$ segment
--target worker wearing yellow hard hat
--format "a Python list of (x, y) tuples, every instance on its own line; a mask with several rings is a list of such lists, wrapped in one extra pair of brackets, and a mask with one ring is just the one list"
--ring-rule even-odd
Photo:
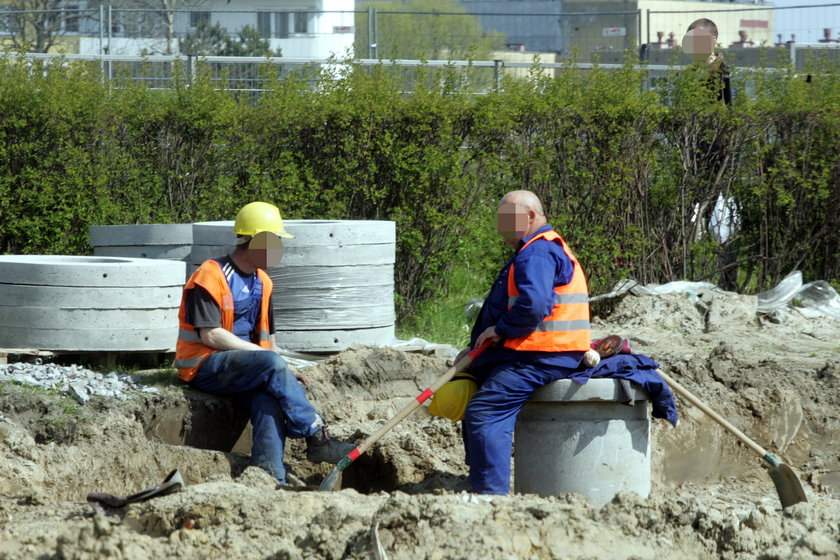
[(310, 461), (337, 463), (355, 448), (354, 444), (339, 441), (331, 436), (322, 418), (307, 399), (301, 383), (306, 378), (292, 370), (276, 351), (274, 317), (272, 301), (273, 283), (265, 269), (278, 265), (284, 252), (281, 238), (293, 238), (285, 229), (278, 207), (266, 202), (253, 202), (243, 207), (236, 215), (233, 231), (237, 236), (235, 247), (228, 255), (206, 261), (191, 275), (184, 289), (179, 314), (179, 330), (175, 364), (182, 379), (195, 389), (209, 393), (230, 396), (249, 407), (253, 430), (251, 464), (263, 468), (285, 484), (284, 451), (286, 437), (305, 438), (307, 443), (307, 457)]
[(252, 202), (240, 209), (236, 216), (234, 226), (234, 233), (240, 236), (254, 236), (263, 232), (270, 232), (280, 237), (287, 238), (293, 238), (294, 236), (285, 231), (283, 221), (278, 208), (271, 204), (263, 202)]

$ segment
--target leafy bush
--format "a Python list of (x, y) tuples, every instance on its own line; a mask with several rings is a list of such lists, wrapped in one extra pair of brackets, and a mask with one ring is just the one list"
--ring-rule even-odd
[[(380, 219), (397, 221), (396, 285), (400, 317), (406, 318), (432, 297), (449, 298), (481, 295), (508, 254), (495, 232), (495, 207), (500, 197), (511, 189), (528, 188), (542, 196), (551, 222), (568, 241), (586, 268), (592, 293), (603, 292), (624, 276), (648, 282), (703, 278), (743, 290), (768, 289), (794, 268), (810, 279), (839, 280), (837, 207), (840, 199), (840, 91), (836, 69), (815, 63), (810, 82), (791, 71), (772, 74), (742, 71), (736, 78), (736, 102), (730, 109), (710, 98), (702, 74), (676, 71), (658, 93), (641, 88), (645, 75), (628, 64), (617, 72), (597, 68), (583, 72), (570, 64), (551, 78), (535, 71), (530, 80), (506, 79), (500, 89), (473, 96), (461, 70), (421, 68), (393, 72), (386, 66), (366, 68), (338, 61), (323, 68), (307, 68), (280, 80), (268, 70), (262, 80), (271, 90), (249, 100), (218, 90), (209, 68), (200, 65), (168, 91), (149, 90), (126, 79), (102, 84), (97, 66), (74, 62), (46, 63), (2, 57), (0, 67), (0, 248), (11, 253), (87, 253), (87, 226), (96, 224), (185, 222), (231, 218), (239, 206), (256, 199), (276, 202), (286, 218)], [(724, 242), (707, 226), (719, 200), (730, 203), (740, 217), (739, 229)]]

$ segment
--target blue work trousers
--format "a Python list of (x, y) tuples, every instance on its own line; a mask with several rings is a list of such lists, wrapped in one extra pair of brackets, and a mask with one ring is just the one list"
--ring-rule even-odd
[[(574, 369), (555, 366), (517, 362), (509, 362), (487, 366), (488, 371), (482, 384), (467, 406), (462, 425), (470, 482), (474, 493), (507, 495), (510, 490), (510, 468), (513, 434), (517, 417), (522, 408), (536, 390), (546, 384), (569, 376)], [(483, 372), (477, 372), (480, 379)]]
[(250, 464), (267, 470), (281, 482), (285, 484), (285, 469), (283, 462), (285, 437), (302, 438), (313, 435), (323, 424), (323, 420), (306, 398), (305, 391), (281, 356), (271, 351), (232, 350), (216, 352), (205, 359), (194, 378), (189, 384), (192, 388), (209, 393), (234, 397), (248, 408), (253, 429), (251, 459)]

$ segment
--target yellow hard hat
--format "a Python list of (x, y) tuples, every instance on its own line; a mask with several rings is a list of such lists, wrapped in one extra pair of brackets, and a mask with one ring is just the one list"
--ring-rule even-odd
[(235, 219), (234, 232), (238, 235), (243, 235), (252, 236), (264, 232), (270, 232), (284, 238), (291, 238), (295, 237), (285, 231), (282, 219), (278, 208), (271, 204), (263, 202), (253, 202), (244, 206), (238, 213)]
[(466, 408), (469, 402), (478, 389), (475, 377), (466, 373), (462, 373), (457, 375), (449, 382), (444, 385), (433, 395), (429, 410), (430, 414), (440, 417), (449, 419), (453, 422), (458, 422), (463, 418)]

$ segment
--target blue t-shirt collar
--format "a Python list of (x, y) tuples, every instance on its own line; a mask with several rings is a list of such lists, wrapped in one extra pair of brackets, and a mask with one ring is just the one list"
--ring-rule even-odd
[(544, 233), (553, 229), (549, 223), (537, 229), (532, 235), (527, 237), (520, 240), (517, 250), (517, 252), (527, 243), (533, 238), (539, 234)]

